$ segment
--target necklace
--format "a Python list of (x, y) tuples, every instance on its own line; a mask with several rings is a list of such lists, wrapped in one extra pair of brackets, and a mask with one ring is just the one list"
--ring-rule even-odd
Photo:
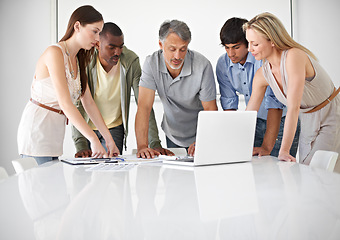
[[(68, 50), (67, 47), (66, 41), (64, 41), (65, 48), (65, 52), (67, 56), (68, 60), (68, 64), (71, 69), (69, 69), (70, 76), (67, 76), (67, 80), (71, 97), (74, 103), (78, 99), (81, 94), (81, 87), (79, 69), (78, 60), (76, 57), (77, 63), (77, 72), (78, 70), (77, 78), (75, 78), (74, 73), (74, 72), (70, 59), (70, 55)], [(66, 63), (65, 66), (66, 68)]]
[(67, 47), (66, 41), (64, 41), (66, 55), (68, 56), (68, 60), (70, 68), (70, 74), (73, 79), (75, 78), (73, 77), (75, 77), (73, 68), (72, 63), (70, 59), (70, 55)]

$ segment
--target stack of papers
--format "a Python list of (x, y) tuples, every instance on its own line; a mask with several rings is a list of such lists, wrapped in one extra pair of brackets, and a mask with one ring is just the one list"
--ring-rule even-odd
[(60, 158), (60, 161), (66, 163), (74, 165), (96, 164), (103, 163), (111, 164), (118, 163), (131, 164), (129, 163), (138, 164), (156, 162), (160, 162), (163, 160), (173, 159), (177, 159), (177, 157), (176, 156), (172, 156), (160, 155), (159, 156), (152, 159), (149, 159), (137, 158), (135, 154), (131, 154), (133, 155), (119, 155), (118, 157), (106, 158), (90, 158), (92, 157), (86, 158)]
[(117, 163), (125, 159), (117, 157), (109, 158), (93, 158), (89, 157), (91, 158), (61, 158), (60, 161), (66, 163), (73, 165), (83, 165), (90, 164), (107, 163)]
[(86, 169), (86, 171), (115, 171), (113, 172), (122, 171), (128, 171), (135, 167), (136, 166), (142, 164), (162, 162), (163, 160), (171, 158), (171, 159), (175, 159), (177, 158), (173, 156), (169, 156), (161, 155), (155, 158), (151, 159), (149, 159), (137, 158), (136, 155), (122, 155), (124, 156), (119, 156), (120, 160), (118, 163), (111, 163), (103, 162), (105, 163), (100, 163), (90, 168)]
[(158, 163), (164, 160), (175, 160), (180, 158), (176, 156), (172, 156), (160, 155), (152, 159), (137, 158), (135, 154), (131, 155), (119, 155), (118, 157), (106, 158), (60, 158), (60, 161), (66, 163), (73, 165), (83, 165), (94, 164), (96, 165), (91, 167), (85, 170), (88, 171), (127, 171), (131, 170), (135, 166), (140, 164), (153, 163)]

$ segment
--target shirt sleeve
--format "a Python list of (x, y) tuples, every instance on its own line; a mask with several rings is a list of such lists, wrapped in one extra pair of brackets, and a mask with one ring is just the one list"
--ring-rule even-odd
[(211, 101), (216, 99), (216, 87), (214, 75), (211, 63), (209, 61), (205, 69), (204, 68), (202, 79), (201, 87), (199, 95), (199, 99), (204, 102), (206, 102)]
[(268, 86), (265, 95), (265, 106), (266, 110), (271, 109), (282, 109), (286, 106), (280, 102), (275, 96), (275, 95), (270, 87), (271, 86)]
[(232, 109), (238, 109), (239, 99), (238, 94), (237, 96), (236, 91), (232, 85), (226, 71), (227, 67), (224, 63), (225, 62), (220, 59), (218, 61), (216, 68), (216, 73), (218, 84), (219, 84), (220, 94), (221, 95), (220, 100), (223, 110)]
[(154, 77), (154, 76), (152, 73), (152, 68), (151, 64), (152, 64), (150, 60), (150, 56), (148, 56), (145, 61), (143, 66), (141, 78), (140, 79), (139, 86), (154, 90), (155, 92), (156, 90), (156, 83)]

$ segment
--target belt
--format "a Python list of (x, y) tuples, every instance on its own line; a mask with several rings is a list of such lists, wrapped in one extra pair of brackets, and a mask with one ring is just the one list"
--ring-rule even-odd
[(328, 98), (320, 104), (312, 109), (304, 113), (311, 113), (317, 111), (321, 109), (333, 100), (340, 91), (340, 86), (337, 90), (334, 86), (334, 90), (333, 92), (330, 96), (329, 98)]
[[(38, 106), (46, 109), (57, 113), (62, 115), (66, 116), (62, 110), (53, 108), (43, 104), (31, 98), (30, 97), (30, 101), (36, 105)], [(66, 119), (66, 124), (68, 124), (68, 119)]]

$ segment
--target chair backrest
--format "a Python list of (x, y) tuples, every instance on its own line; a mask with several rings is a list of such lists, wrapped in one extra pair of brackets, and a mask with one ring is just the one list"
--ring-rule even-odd
[(335, 166), (337, 161), (338, 155), (338, 153), (337, 152), (321, 150), (317, 150), (314, 154), (311, 160), (310, 165), (310, 166), (320, 168), (333, 172)]
[(24, 157), (26, 158), (21, 158), (14, 160), (12, 160), (12, 164), (17, 174), (22, 172), (28, 169), (38, 166), (37, 162), (36, 161), (33, 157)]
[(4, 179), (8, 177), (8, 174), (6, 170), (4, 170), (6, 169), (0, 166), (0, 182), (3, 178)]
[[(166, 148), (171, 151), (177, 156), (186, 156), (187, 154), (187, 152), (185, 148)], [(136, 154), (137, 153), (137, 149), (132, 149), (132, 154)]]

